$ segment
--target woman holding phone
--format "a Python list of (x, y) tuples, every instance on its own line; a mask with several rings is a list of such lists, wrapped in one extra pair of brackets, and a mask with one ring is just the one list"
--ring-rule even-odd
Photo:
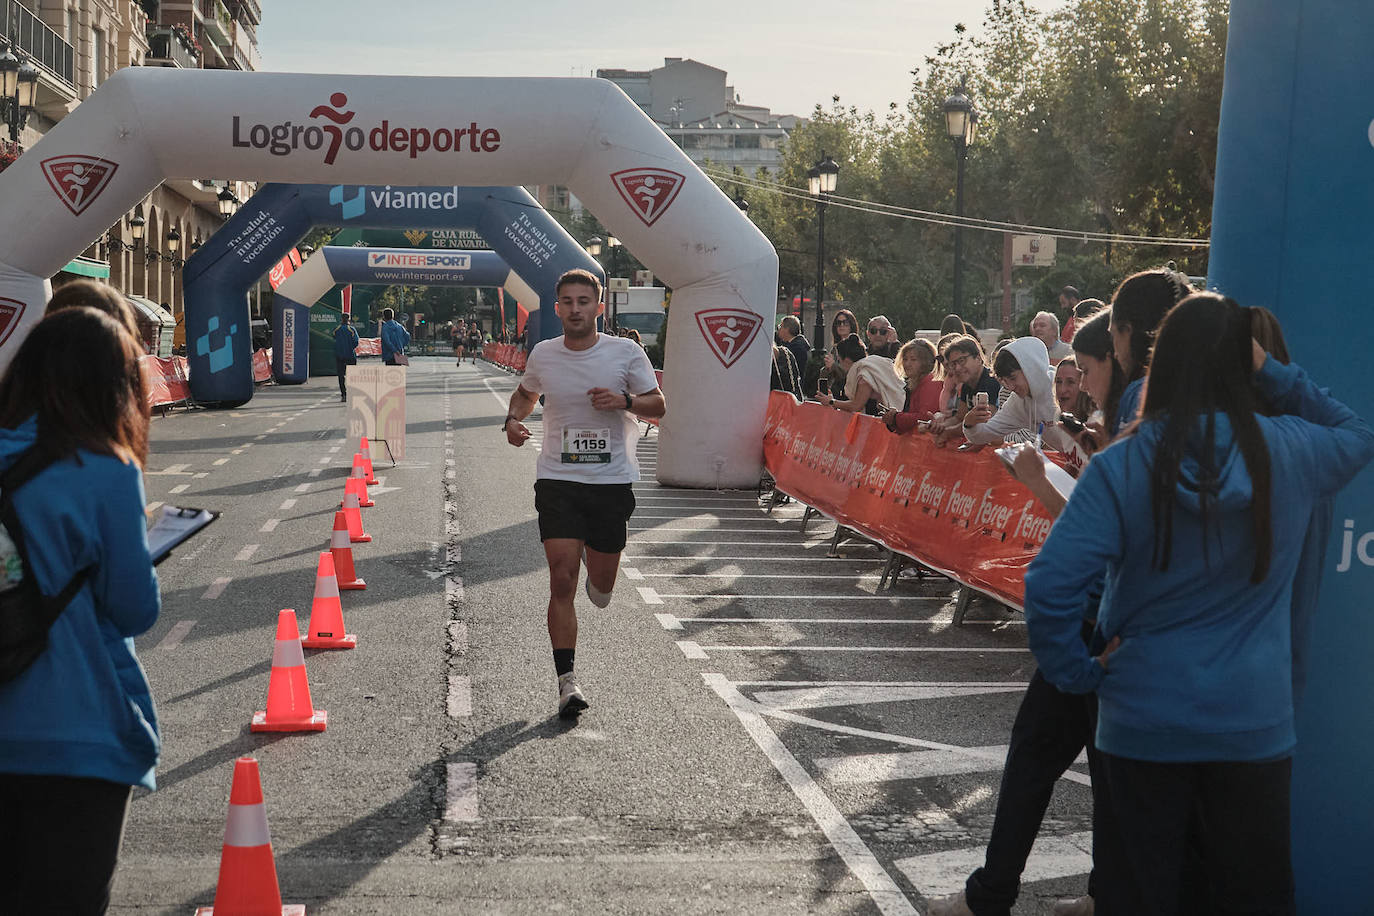
[(99, 914), (107, 908), (132, 786), (153, 788), (160, 743), (150, 688), (134, 651), (133, 637), (153, 627), (160, 609), (158, 585), (147, 546), (142, 470), (148, 448), (148, 412), (137, 343), (113, 317), (84, 306), (58, 310), (39, 322), (19, 348), (0, 384), (0, 473), (7, 477), (23, 468), (42, 468), (26, 483), (6, 493), (21, 524), (31, 575), (44, 596), (56, 596), (75, 581), (81, 584), (49, 629), (46, 647), (26, 669), (0, 685), (0, 860), (4, 873), (5, 912)]

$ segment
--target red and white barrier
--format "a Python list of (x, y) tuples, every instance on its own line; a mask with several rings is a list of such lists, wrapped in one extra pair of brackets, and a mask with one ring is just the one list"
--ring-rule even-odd
[(152, 356), (140, 357), (140, 366), (150, 407), (161, 407), (181, 404), (189, 401), (190, 395), (186, 358), (182, 357), (160, 358)]
[(360, 357), (367, 356), (381, 356), (381, 341), (379, 337), (377, 338), (361, 338), (359, 343), (355, 350), (355, 354)]
[(271, 381), (272, 377), (271, 364), (272, 352), (270, 348), (255, 350), (252, 360), (253, 372), (253, 378), (256, 385)]
[(483, 346), (483, 358), (500, 367), (515, 373), (523, 373), (526, 365), (527, 355), (523, 348), (517, 345), (488, 343)]
[(992, 451), (964, 452), (937, 448), (929, 435), (895, 435), (875, 418), (845, 413), (813, 403), (799, 403), (786, 392), (772, 392), (763, 437), (765, 465), (783, 492), (888, 548), (915, 559), (965, 585), (1019, 609), (1024, 602), (1024, 572), (1049, 533), (1052, 519), (1025, 487), (1013, 479)]

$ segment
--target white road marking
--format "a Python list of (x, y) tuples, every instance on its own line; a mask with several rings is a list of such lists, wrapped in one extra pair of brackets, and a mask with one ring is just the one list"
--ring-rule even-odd
[[(910, 618), (832, 618), (784, 617), (773, 618), (751, 617), (682, 617), (676, 618), (683, 623), (706, 624), (766, 624), (787, 625), (806, 624), (829, 625), (914, 625), (921, 626), (952, 625), (952, 617), (942, 616), (937, 618), (914, 619)], [(1024, 625), (1023, 621), (1009, 621), (1004, 623)]]
[[(771, 530), (766, 527), (754, 528), (727, 528), (711, 526), (683, 526), (649, 525), (640, 526), (632, 525), (627, 525), (627, 530), (632, 531), (714, 532), (741, 533), (796, 536), (797, 532), (789, 529), (785, 530)], [(766, 518), (760, 521), (768, 521)]]
[(681, 624), (676, 617), (670, 614), (660, 613), (656, 613), (655, 617), (665, 630), (682, 630), (683, 628)]
[(703, 651), (718, 652), (837, 652), (888, 653), (952, 653), (979, 654), (983, 653), (1004, 654), (1030, 653), (1028, 649), (1010, 647), (925, 647), (903, 646), (800, 646), (796, 645), (780, 646), (707, 645), (701, 647)]
[(311, 468), (307, 473), (308, 476), (313, 478), (320, 476), (322, 472), (322, 468)]
[(469, 644), (468, 628), (466, 623), (459, 621), (451, 621), (448, 627), (451, 651), (455, 654), (463, 654), (467, 651)]
[(720, 674), (703, 674), (703, 678), (739, 719), (747, 731), (800, 800), (855, 876), (861, 881), (884, 916), (919, 916), (918, 912), (844, 817), (778, 737), (749, 700), (744, 697)]
[[(461, 562), (461, 545), (457, 544), (451, 544), (446, 549), (446, 563), (451, 565)], [(456, 524), (455, 526), (455, 534), (456, 532)]]
[[(1003, 768), (1007, 745), (980, 748), (990, 756), (983, 760), (952, 752), (932, 750), (884, 754), (865, 754), (846, 757), (820, 758), (814, 761), (817, 767), (828, 781), (838, 784), (874, 784), (900, 780), (952, 776), (986, 772), (998, 772)], [(1080, 755), (1079, 763), (1086, 763), (1086, 755)]]
[[(680, 555), (622, 555), (623, 560), (639, 561), (648, 560), (667, 560), (692, 561), (705, 559), (739, 561), (739, 560), (777, 562), (815, 562), (819, 559), (829, 559), (812, 556), (803, 556), (799, 557), (756, 555), (747, 556), (704, 554), (684, 554)], [(880, 558), (846, 558), (842, 559), (847, 563), (882, 563), (887, 561)]]
[(200, 472), (192, 475), (194, 479), (201, 479), (205, 478), (209, 476), (209, 472)]
[(467, 718), (472, 716), (472, 706), (471, 683), (468, 676), (450, 674), (448, 679), (447, 711), (450, 718)]
[(446, 791), (444, 820), (451, 823), (476, 821), (478, 817), (478, 806), (476, 768), (476, 762), (447, 763), (446, 772)]
[(852, 685), (840, 683), (817, 687), (795, 687), (757, 692), (753, 697), (754, 702), (769, 709), (810, 709), (918, 700), (929, 700), (1004, 693), (1022, 694), (1028, 685), (1023, 682), (956, 683), (945, 682), (926, 683)]
[(155, 648), (159, 650), (176, 648), (190, 631), (196, 622), (195, 620), (182, 620), (173, 625)]
[(341, 446), (335, 445), (329, 449), (329, 453), (336, 453), (340, 450)]
[(304, 493), (309, 491), (312, 485), (308, 482), (298, 485), (293, 491), (299, 493)]
[[(796, 545), (786, 542), (773, 542), (757, 540), (726, 540), (712, 537), (706, 540), (687, 540), (679, 538), (649, 538), (642, 535), (634, 535), (633, 544), (664, 544), (705, 545), (724, 544), (781, 547), (798, 547), (802, 549), (827, 544), (831, 540), (829, 535), (813, 538), (809, 537)], [(795, 532), (782, 531), (778, 532), (758, 531), (752, 533), (773, 534), (795, 534)]]
[[(757, 579), (785, 579), (794, 581), (798, 578), (798, 574), (754, 574), (723, 572), (714, 572), (710, 573), (654, 573), (642, 574), (648, 578), (688, 578)], [(875, 574), (839, 575), (819, 575), (805, 574), (806, 580), (837, 580), (856, 581), (880, 579), (880, 575)], [(715, 559), (710, 556), (701, 559)]]
[(294, 507), (297, 501), (296, 499), (285, 499), (279, 508), (281, 510), (288, 510)]
[(255, 435), (254, 439), (260, 441), (265, 439), (266, 438), (266, 434)]
[(251, 544), (245, 546), (235, 557), (235, 561), (248, 561), (258, 549), (260, 545), (255, 544)]
[(891, 594), (831, 595), (808, 596), (804, 595), (750, 594), (703, 593), (699, 594), (672, 594), (662, 593), (659, 598), (690, 600), (727, 599), (814, 601), (873, 600), (893, 602), (947, 602), (953, 599), (947, 597), (908, 596)]
[(227, 457), (218, 459), (211, 463), (215, 466), (221, 466), (227, 463), (230, 459)]
[(451, 603), (459, 602), (463, 601), (465, 596), (463, 582), (462, 578), (457, 576), (451, 576), (446, 579), (446, 598)]
[(321, 458), (318, 463), (324, 465), (330, 464), (334, 460), (330, 457), (326, 456)]
[[(894, 861), (894, 865), (901, 870), (924, 897), (929, 897), (956, 892), (964, 887), (968, 874), (984, 864), (986, 848), (981, 845), (911, 857)], [(1042, 836), (1037, 838), (1021, 877), (1022, 884), (1085, 875), (1092, 869), (1092, 836), (1091, 831), (1056, 837)]]
[(269, 519), (264, 523), (260, 529), (261, 532), (273, 532), (280, 523), (280, 519)]
[(244, 449), (240, 448), (231, 451), (231, 455), (241, 455)]
[(692, 641), (680, 640), (676, 644), (683, 653), (686, 658), (692, 660), (704, 660), (709, 659), (707, 655), (698, 644)]
[(201, 596), (202, 600), (208, 600), (217, 599), (224, 591), (228, 584), (232, 581), (232, 577), (221, 577), (215, 579), (213, 582)]
[(171, 488), (170, 487), (169, 494), (179, 494), (189, 489), (190, 484), (181, 484)]
[(174, 464), (160, 470), (150, 470), (145, 472), (145, 476), (184, 475), (189, 464)]
[(622, 567), (621, 570), (628, 580), (643, 580), (645, 577), (637, 568), (631, 567)]
[(654, 605), (659, 605), (663, 604), (662, 598), (658, 594), (653, 588), (645, 587), (636, 587), (641, 598), (645, 604)]
[(164, 505), (165, 502), (157, 501), (146, 504), (145, 509), (145, 514), (150, 514), (155, 512)]

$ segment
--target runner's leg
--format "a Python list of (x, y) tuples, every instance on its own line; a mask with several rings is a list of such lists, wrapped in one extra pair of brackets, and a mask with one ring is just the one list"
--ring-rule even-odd
[(588, 584), (599, 593), (609, 596), (613, 590), (618, 574), (621, 552), (605, 553), (587, 546), (585, 550), (585, 557), (588, 574)]
[(580, 556), (583, 545), (581, 541), (569, 538), (551, 538), (543, 542), (550, 573), (550, 596), (547, 619), (549, 633), (553, 649), (575, 649), (577, 636), (577, 620), (574, 605), (574, 601), (579, 574)]

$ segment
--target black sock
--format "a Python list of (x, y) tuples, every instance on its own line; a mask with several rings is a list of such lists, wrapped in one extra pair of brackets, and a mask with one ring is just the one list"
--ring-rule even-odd
[(553, 654), (556, 673), (560, 676), (564, 674), (572, 672), (574, 665), (574, 659), (575, 649), (560, 649), (554, 648)]

